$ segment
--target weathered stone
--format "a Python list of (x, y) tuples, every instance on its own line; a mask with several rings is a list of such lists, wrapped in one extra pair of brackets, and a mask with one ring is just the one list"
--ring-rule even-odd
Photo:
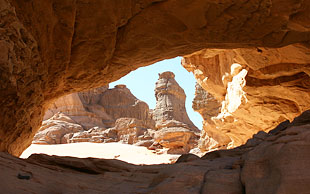
[(210, 101), (215, 102), (211, 99), (206, 99), (208, 102), (200, 101), (195, 102), (194, 106), (199, 113), (203, 116), (205, 122), (203, 127), (204, 131), (201, 136), (200, 147), (205, 150), (216, 148), (221, 148), (234, 147), (245, 143), (249, 137), (261, 130), (267, 132), (273, 128), (278, 124), (286, 120), (291, 120), (302, 112), (310, 108), (309, 103), (310, 80), (309, 73), (310, 50), (308, 46), (303, 44), (295, 44), (280, 48), (247, 48), (226, 50), (214, 49), (209, 49), (184, 57), (183, 66), (188, 70), (193, 72), (199, 84), (213, 96), (217, 100), (221, 102), (221, 111), (216, 115), (212, 114), (208, 115), (201, 107), (205, 106), (197, 104), (206, 104)]
[[(169, 148), (169, 153), (188, 153), (197, 143), (198, 134), (199, 130), (192, 122), (189, 118), (186, 111), (185, 104), (186, 96), (184, 91), (178, 84), (175, 79), (174, 73), (170, 72), (164, 72), (159, 74), (159, 77), (155, 88), (156, 106), (152, 113), (152, 118), (155, 122), (157, 130), (154, 137), (154, 140), (164, 147)], [(156, 147), (157, 146), (152, 146), (151, 150), (152, 149)]]
[[(49, 126), (44, 127), (45, 140), (46, 144), (61, 143), (92, 142), (100, 143), (105, 142), (113, 142), (118, 141), (129, 144), (141, 145), (154, 148), (161, 148), (163, 147), (170, 148), (169, 153), (187, 153), (197, 145), (198, 134), (198, 130), (190, 120), (186, 112), (185, 105), (185, 94), (183, 90), (177, 83), (172, 72), (163, 72), (156, 85), (157, 107), (150, 112), (147, 104), (137, 99), (125, 85), (117, 85), (114, 89), (109, 89), (105, 86), (87, 91), (70, 94), (59, 99), (51, 105), (45, 116), (46, 122), (50, 122), (48, 118), (52, 115), (61, 113), (67, 115), (71, 122), (81, 126), (85, 131), (80, 130), (78, 131), (62, 130), (66, 126), (60, 122), (61, 126), (55, 127), (54, 124), (52, 129), (48, 129)], [(48, 135), (53, 135), (58, 128), (62, 136), (53, 136), (53, 142), (49, 139)], [(41, 136), (36, 135), (33, 143), (42, 143), (44, 140)], [(158, 142), (160, 146), (153, 146), (154, 142)], [(56, 137), (62, 138), (62, 140), (55, 140)], [(106, 130), (106, 126), (112, 127)], [(53, 120), (58, 119), (53, 117)], [(48, 132), (53, 131), (54, 133)]]
[[(127, 89), (125, 85), (118, 85), (114, 88), (110, 89), (106, 86), (83, 92), (74, 93), (60, 98), (55, 101), (46, 112), (44, 119), (46, 119), (40, 130), (39, 134), (34, 137), (33, 143), (46, 144), (68, 143), (83, 142), (113, 142), (122, 140), (123, 141), (131, 144), (136, 143), (141, 132), (136, 131), (136, 134), (129, 135), (134, 131), (129, 131), (143, 127), (144, 132), (148, 128), (155, 128), (154, 121), (150, 119), (148, 106), (146, 103), (139, 100)], [(63, 122), (64, 118), (55, 115), (62, 115), (66, 115), (68, 126)], [(72, 128), (71, 123), (79, 127), (80, 130), (69, 130)], [(121, 117), (125, 117), (128, 116), (131, 118), (125, 118), (118, 121)], [(107, 128), (116, 126), (116, 128), (105, 129)], [(62, 135), (55, 136), (55, 133), (58, 133)], [(135, 122), (138, 126), (133, 126)], [(137, 118), (140, 118), (144, 120), (135, 119)], [(134, 140), (130, 139), (134, 136)], [(59, 117), (59, 123), (57, 120)], [(50, 135), (53, 137), (48, 137)], [(59, 139), (54, 139), (58, 137)]]
[(87, 131), (78, 132), (76, 133), (72, 133), (68, 134), (68, 138), (67, 143), (87, 142), (102, 143), (113, 142), (117, 142), (118, 140), (117, 135), (117, 131), (113, 128), (106, 129), (104, 128), (94, 127)]
[(135, 118), (146, 122), (150, 119), (149, 116), (149, 109), (148, 105), (144, 102), (136, 98), (125, 85), (118, 85), (114, 87), (116, 88), (110, 89), (102, 94), (100, 101), (100, 105), (104, 107), (107, 114), (112, 117), (115, 121), (120, 118)]
[[(287, 119), (291, 120), (297, 114), (308, 108), (308, 61), (304, 66), (295, 61), (299, 49), (294, 49), (280, 56), (276, 66), (265, 68), (264, 58), (278, 57), (280, 47), (300, 42), (307, 48), (310, 38), (310, 1), (297, 0), (293, 1), (233, 1), (229, 0), (220, 2), (196, 0), (190, 1), (153, 0), (135, 1), (58, 1), (52, 0), (37, 1), (0, 0), (0, 111), (0, 150), (19, 156), (25, 148), (30, 145), (33, 137), (39, 128), (45, 111), (50, 103), (59, 97), (70, 93), (101, 86), (117, 79), (137, 68), (160, 60), (189, 54), (205, 48), (218, 48), (225, 49), (246, 48), (242, 58), (257, 60), (258, 69), (252, 67), (250, 61), (244, 87), (242, 73), (236, 81), (240, 81), (236, 88), (251, 95), (235, 95), (230, 79), (233, 74), (227, 69), (228, 75), (222, 80), (222, 74), (213, 73), (209, 80), (216, 80), (220, 87), (212, 95), (221, 101), (225, 100), (223, 107), (227, 108), (226, 114), (238, 107), (232, 118), (226, 115), (224, 124), (233, 120), (236, 115), (257, 116), (259, 128), (268, 131), (275, 124), (266, 116), (271, 115), (276, 124)], [(1, 153), (1, 175), (0, 187), (2, 193), (127, 193), (202, 193), (208, 171), (214, 177), (214, 169), (229, 169), (241, 163), (240, 156), (213, 159), (199, 166), (200, 160), (190, 161), (197, 164), (182, 163), (174, 166), (136, 167), (113, 161), (39, 156), (35, 156), (26, 161)], [(285, 127), (269, 137), (255, 148), (242, 148), (249, 150), (244, 162), (241, 174), (241, 183), (246, 193), (304, 193), (309, 191), (309, 126), (302, 122), (298, 125)], [(223, 180), (223, 184), (211, 184), (212, 192), (223, 191), (223, 188), (240, 188), (234, 171), (224, 172), (230, 180)], [(245, 101), (245, 97), (251, 102), (258, 100), (258, 105), (270, 104), (262, 110), (254, 112), (241, 111)], [(238, 142), (243, 142), (253, 130), (238, 139), (239, 133), (233, 137), (233, 132), (223, 131)], [(237, 103), (230, 106), (230, 100), (225, 99), (228, 87), (232, 92), (230, 96), (237, 96)], [(263, 53), (261, 60), (254, 59), (251, 55), (256, 49), (257, 54)], [(301, 60), (308, 59), (309, 49), (303, 50)], [(267, 50), (275, 51), (269, 56), (264, 56)], [(208, 67), (213, 72), (219, 66)], [(260, 120), (259, 115), (264, 115), (265, 120)], [(268, 93), (279, 95), (268, 97)], [(228, 86), (222, 87), (221, 81)], [(263, 92), (261, 88), (270, 88)], [(211, 134), (210, 130), (204, 130)]]
[(106, 127), (104, 121), (113, 122), (113, 120), (105, 111), (104, 107), (99, 104), (100, 97), (104, 92), (108, 90), (108, 86), (104, 86), (99, 88), (93, 89), (89, 91), (70, 94), (57, 99), (54, 103), (50, 105), (44, 116), (44, 120), (48, 119), (54, 115), (59, 112), (66, 114), (68, 116), (78, 124), (82, 126), (85, 130), (96, 126), (101, 127)]
[(39, 132), (35, 135), (33, 143), (38, 144), (56, 144), (67, 143), (67, 137), (64, 136), (67, 134), (72, 133), (79, 132), (84, 130), (82, 126), (78, 124), (69, 117), (63, 113), (57, 113), (51, 118), (43, 122)]
[(140, 137), (144, 136), (147, 132), (147, 127), (143, 121), (133, 118), (121, 118), (117, 120), (115, 124), (115, 129), (117, 132), (118, 138), (121, 142), (130, 144), (134, 144), (138, 142), (139, 138)]
[(228, 150), (220, 150), (209, 153), (201, 158), (191, 155), (183, 155), (176, 164), (168, 165), (156, 165), (146, 166), (132, 165), (121, 161), (90, 158), (80, 158), (38, 155), (33, 155), (24, 161), (6, 153), (0, 152), (0, 188), (3, 193), (101, 193), (184, 193), (232, 193), (236, 194), (249, 193), (265, 193), (269, 194), (276, 193), (307, 193), (310, 189), (309, 163), (310, 157), (309, 151), (310, 147), (310, 112), (309, 110), (281, 130), (274, 133), (258, 133), (254, 138), (263, 140), (252, 146), (247, 145)]
[(116, 80), (141, 66), (145, 66), (164, 59), (186, 55), (205, 48), (275, 47), (279, 47), (295, 43), (309, 43), (309, 1), (242, 1), (228, 1), (220, 2), (195, 0), (190, 2), (178, 1), (164, 1), (152, 0), (115, 2), (96, 0), (90, 2), (78, 1), (31, 1), (1, 0), (0, 4), (1, 20), (1, 59), (0, 92), (1, 112), (0, 135), (1, 139), (0, 150), (7, 151), (18, 156), (31, 142), (32, 138), (40, 127), (44, 112), (49, 104), (60, 96), (90, 88), (95, 88)]
[(161, 129), (159, 128), (166, 127), (172, 127), (175, 125), (172, 123), (172, 126), (166, 126), (162, 123), (172, 122), (178, 123), (182, 123), (186, 127), (194, 131), (198, 132), (197, 128), (188, 117), (185, 106), (185, 102), (186, 96), (184, 91), (179, 85), (176, 81), (174, 73), (170, 72), (164, 72), (159, 74), (159, 78), (156, 83), (155, 92), (156, 102), (156, 106), (152, 113), (152, 117), (156, 124), (156, 128)]
[(201, 115), (205, 122), (210, 122), (211, 117), (217, 116), (220, 112), (221, 105), (219, 101), (215, 99), (212, 95), (205, 90), (197, 83), (196, 82), (195, 91), (195, 96), (192, 103), (192, 108)]

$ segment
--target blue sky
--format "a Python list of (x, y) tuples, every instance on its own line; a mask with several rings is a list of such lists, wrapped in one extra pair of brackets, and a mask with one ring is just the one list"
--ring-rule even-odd
[(111, 89), (116, 85), (121, 84), (125, 84), (135, 96), (139, 99), (145, 102), (149, 105), (150, 109), (154, 109), (156, 104), (155, 93), (154, 95), (155, 84), (158, 79), (158, 74), (167, 71), (172, 71), (175, 75), (175, 79), (184, 90), (187, 96), (186, 101), (186, 109), (189, 116), (193, 123), (200, 129), (202, 128), (202, 118), (199, 113), (194, 112), (192, 108), (192, 101), (194, 97), (195, 91), (195, 83), (196, 81), (192, 73), (187, 72), (181, 65), (181, 57), (174, 58), (158, 62), (152, 65), (146, 67), (142, 67), (132, 72), (118, 80), (109, 84)]

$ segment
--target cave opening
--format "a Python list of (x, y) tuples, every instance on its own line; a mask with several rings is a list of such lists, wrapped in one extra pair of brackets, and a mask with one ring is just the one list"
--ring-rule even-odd
[(120, 79), (105, 86), (67, 95), (56, 100), (46, 111), (41, 127), (35, 136), (31, 146), (22, 153), (21, 158), (27, 158), (32, 154), (39, 153), (62, 156), (84, 157), (91, 157), (122, 160), (130, 163), (141, 164), (174, 163), (181, 154), (192, 152), (200, 156), (203, 154), (198, 151), (198, 141), (202, 127), (202, 118), (200, 114), (194, 111), (194, 99), (197, 92), (197, 83), (192, 73), (187, 71), (181, 64), (181, 57), (171, 58), (133, 71)]
[[(310, 32), (310, 1), (299, 0), (289, 1), (268, 0), (264, 1), (208, 1), (196, 0), (186, 1), (164, 0), (104, 1), (100, 0), (86, 1), (58, 1), (54, 0), (40, 1), (0, 0), (0, 139), (0, 187), (2, 193), (238, 193), (307, 193), (310, 189), (309, 178), (310, 160), (310, 128), (309, 123), (310, 95), (310, 54), (309, 50)], [(186, 68), (193, 73), (202, 89), (209, 92), (199, 91), (201, 102), (205, 99), (213, 106), (195, 106), (204, 119), (199, 147), (205, 150), (236, 147), (232, 149), (214, 151), (201, 158), (183, 154), (178, 164), (145, 166), (133, 165), (117, 160), (113, 160), (35, 155), (25, 160), (17, 158), (31, 143), (33, 137), (39, 128), (47, 106), (57, 98), (70, 93), (82, 91), (87, 88), (96, 88), (116, 80), (133, 70), (170, 57), (183, 56)], [(239, 95), (234, 106), (230, 103), (235, 94)], [(231, 64), (236, 64), (236, 75), (231, 70)], [(60, 115), (66, 122), (71, 119)], [(122, 85), (117, 89), (125, 89)]]
[[(108, 142), (112, 144), (118, 142), (133, 145), (144, 146), (158, 155), (163, 154), (178, 154), (170, 160), (175, 161), (180, 154), (192, 153), (201, 156), (208, 152), (220, 149), (229, 149), (246, 144), (248, 140), (261, 131), (265, 134), (282, 122), (293, 119), (307, 109), (305, 105), (309, 100), (309, 77), (306, 72), (309, 56), (304, 52), (306, 48), (299, 44), (274, 49), (258, 48), (226, 49), (205, 49), (187, 56), (165, 60), (149, 66), (142, 67), (122, 78), (103, 87), (83, 92), (76, 93), (63, 101), (54, 103), (53, 108), (49, 109), (45, 115), (43, 125), (35, 137), (34, 144), (59, 144), (89, 142)], [(114, 152), (108, 157), (122, 159), (121, 154)], [(280, 95), (282, 91), (290, 92), (289, 96)], [(295, 94), (291, 92), (291, 87), (295, 87)], [(70, 125), (66, 128), (64, 123), (69, 121)], [(46, 121), (52, 118), (52, 124)], [(270, 57), (274, 53), (278, 54)]]

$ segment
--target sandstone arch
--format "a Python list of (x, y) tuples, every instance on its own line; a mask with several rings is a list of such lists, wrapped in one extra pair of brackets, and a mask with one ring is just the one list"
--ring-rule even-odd
[(0, 102), (2, 110), (0, 116), (0, 151), (6, 151), (14, 155), (19, 155), (30, 143), (33, 136), (40, 125), (44, 111), (48, 103), (65, 94), (102, 85), (115, 80), (135, 69), (163, 59), (189, 54), (205, 48), (279, 47), (295, 43), (309, 43), (310, 38), (309, 23), (310, 1), (289, 1), (266, 0), (258, 1), (233, 1), (229, 0), (217, 1), (194, 0), (190, 1), (159, 0), (105, 1), (68, 0), (64, 1), (49, 0), (40, 1), (0, 0), (0, 35), (1, 39), (0, 44), (1, 55), (0, 68)]

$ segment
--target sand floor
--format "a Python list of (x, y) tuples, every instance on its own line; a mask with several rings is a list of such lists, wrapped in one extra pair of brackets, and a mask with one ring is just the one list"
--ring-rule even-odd
[(129, 163), (136, 164), (143, 164), (147, 165), (154, 164), (171, 163), (171, 161), (175, 161), (180, 155), (163, 154), (158, 155), (145, 147), (131, 145), (119, 143), (92, 143), (85, 142), (81, 143), (64, 144), (48, 145), (43, 145), (33, 144), (24, 151), (20, 158), (28, 158), (32, 154), (37, 153), (41, 153), (50, 155), (65, 156), (69, 156), (81, 158), (93, 157), (93, 158), (116, 159), (124, 161)]

